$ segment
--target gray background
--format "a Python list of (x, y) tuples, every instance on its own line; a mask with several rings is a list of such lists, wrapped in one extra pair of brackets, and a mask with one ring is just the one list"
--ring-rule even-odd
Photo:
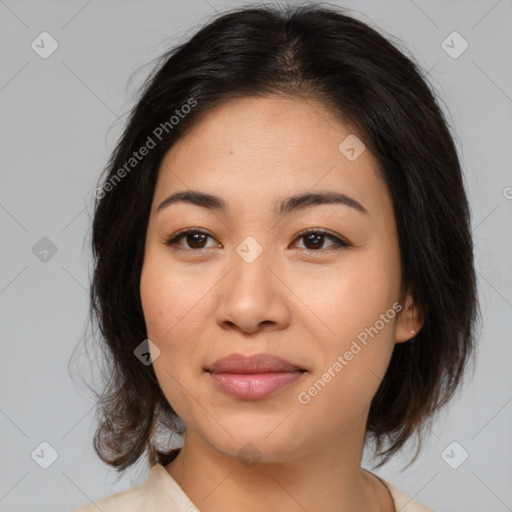
[[(0, 427), (1, 431), (0, 512), (63, 511), (127, 488), (145, 479), (147, 470), (140, 463), (120, 479), (95, 456), (91, 442), (95, 427), (94, 398), (75, 372), (89, 373), (89, 363), (84, 355), (73, 365), (71, 356), (85, 330), (90, 268), (89, 239), (94, 186), (122, 128), (122, 120), (135, 99), (136, 88), (151, 68), (147, 64), (168, 48), (190, 35), (215, 12), (244, 4), (238, 1), (81, 1), (55, 2), (0, 0), (0, 126), (1, 162), (0, 217), (2, 240), (0, 283), (1, 345)], [(435, 424), (418, 461), (400, 473), (414, 446), (377, 473), (438, 511), (512, 511), (512, 345), (511, 341), (512, 273), (510, 269), (512, 205), (511, 139), (512, 127), (512, 0), (450, 1), (403, 0), (385, 1), (346, 1), (341, 4), (361, 12), (357, 17), (400, 39), (427, 72), (453, 125), (470, 196), (483, 323), (474, 378)], [(30, 46), (43, 30), (49, 32), (60, 46), (47, 60), (40, 57)], [(469, 48), (456, 59), (446, 54), (441, 42), (455, 30), (469, 43)], [(46, 470), (38, 464), (51, 462), (51, 450), (39, 445), (46, 440), (59, 455)], [(58, 251), (54, 254), (37, 253), (48, 244), (47, 237)], [(449, 467), (459, 461), (466, 450), (470, 457), (456, 469)]]

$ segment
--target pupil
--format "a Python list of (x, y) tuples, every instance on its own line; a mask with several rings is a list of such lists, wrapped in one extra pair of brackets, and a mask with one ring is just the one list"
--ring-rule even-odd
[(313, 241), (313, 244), (316, 245), (320, 242), (320, 246), (322, 241), (323, 235), (314, 234), (314, 233), (307, 236), (308, 240)]
[(200, 245), (202, 241), (204, 242), (204, 240), (201, 240), (198, 241), (197, 237), (205, 237), (205, 235), (200, 233), (192, 235), (190, 235), (193, 240), (192, 245), (197, 243), (198, 244)]

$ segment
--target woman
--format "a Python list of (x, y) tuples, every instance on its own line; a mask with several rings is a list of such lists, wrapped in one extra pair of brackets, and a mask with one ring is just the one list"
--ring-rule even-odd
[[(99, 187), (93, 227), (94, 272), (91, 307), (108, 348), (111, 372), (99, 404), (101, 418), (93, 444), (101, 460), (122, 472), (145, 455), (151, 468), (146, 482), (74, 511), (112, 511), (300, 511), (431, 511), (388, 482), (360, 467), (364, 442), (372, 443), (383, 463), (422, 430), (459, 387), (473, 351), (477, 306), (469, 209), (455, 146), (437, 100), (414, 62), (373, 29), (335, 7), (314, 6), (245, 8), (225, 13), (202, 28), (190, 40), (167, 53), (144, 88)], [(181, 448), (172, 447), (175, 435), (184, 433)]]

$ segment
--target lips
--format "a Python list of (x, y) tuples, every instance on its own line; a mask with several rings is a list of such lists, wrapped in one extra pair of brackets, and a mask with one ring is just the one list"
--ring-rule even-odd
[(264, 373), (287, 372), (305, 371), (305, 370), (285, 360), (269, 354), (259, 354), (248, 356), (234, 354), (220, 359), (207, 368), (207, 371), (214, 373), (224, 373), (255, 374)]
[(230, 396), (245, 400), (256, 400), (265, 398), (290, 385), (304, 375), (306, 370), (285, 360), (269, 354), (260, 354), (248, 356), (234, 354), (218, 360), (206, 369), (218, 390)]

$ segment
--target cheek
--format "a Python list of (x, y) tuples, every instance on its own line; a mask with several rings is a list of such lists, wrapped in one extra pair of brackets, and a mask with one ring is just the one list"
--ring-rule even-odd
[[(183, 385), (190, 386), (190, 381), (201, 374), (202, 352), (201, 341), (204, 337), (204, 329), (208, 316), (208, 292), (212, 287), (211, 276), (209, 281), (207, 277), (197, 272), (189, 273), (177, 270), (175, 266), (171, 266), (167, 257), (151, 251), (147, 253), (141, 275), (140, 293), (148, 337), (160, 350), (158, 357), (154, 359), (154, 369), (161, 386), (168, 399), (180, 387), (174, 380)], [(195, 365), (184, 365), (183, 361), (199, 363)]]
[(141, 299), (148, 337), (158, 348), (160, 352), (156, 358), (152, 353), (154, 370), (162, 392), (173, 409), (181, 418), (186, 417), (187, 405), (186, 394), (181, 389), (189, 387), (183, 361), (189, 361), (194, 347), (192, 340), (199, 339), (194, 331), (196, 308), (192, 307), (197, 301), (197, 294), (187, 293), (193, 287), (189, 281), (188, 285), (181, 276), (167, 267), (166, 262), (149, 252), (146, 256), (141, 275), (140, 291)]
[(194, 277), (184, 272), (180, 272), (170, 266), (165, 257), (150, 254), (146, 257), (141, 276), (140, 292), (144, 316), (149, 337), (153, 336), (157, 340), (168, 345), (177, 334), (184, 335), (186, 330), (194, 327), (198, 323), (194, 320), (200, 315), (203, 308), (201, 299), (209, 288), (207, 280), (202, 280), (198, 276)]
[(301, 297), (320, 320), (313, 323), (318, 326), (312, 334), (316, 341), (318, 360), (310, 384), (320, 381), (312, 393), (318, 392), (318, 403), (328, 404), (330, 400), (361, 409), (369, 405), (387, 369), (395, 343), (395, 326), (400, 286), (400, 273), (398, 253), (393, 251), (393, 247), (387, 248), (381, 246), (372, 251), (352, 255), (346, 259), (344, 265), (316, 276), (314, 287), (305, 286), (306, 279), (302, 278), (301, 288), (304, 292)]
[(400, 289), (400, 276), (399, 261), (393, 251), (377, 248), (371, 252), (354, 252), (339, 265), (324, 269), (313, 270), (307, 273), (296, 274), (294, 281), (300, 297), (304, 304), (317, 318), (318, 328), (315, 333), (325, 340), (355, 336), (365, 328), (372, 325), (398, 300)]

